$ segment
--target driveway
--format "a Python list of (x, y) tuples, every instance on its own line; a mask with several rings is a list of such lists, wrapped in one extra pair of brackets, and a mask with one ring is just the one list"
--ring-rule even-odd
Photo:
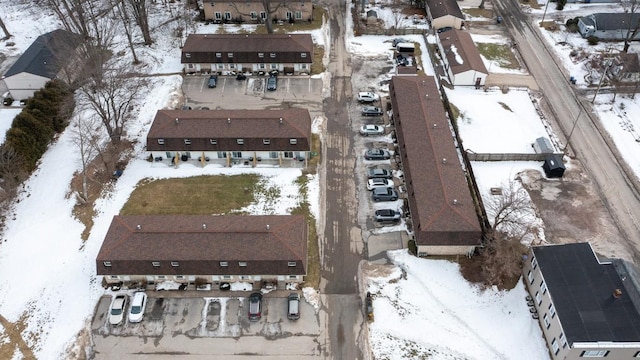
[(173, 292), (169, 297), (159, 297), (160, 293), (148, 292), (149, 298), (143, 321), (136, 324), (126, 322), (119, 326), (111, 326), (108, 322), (108, 311), (112, 295), (105, 295), (99, 301), (92, 324), (94, 359), (147, 359), (169, 354), (172, 359), (193, 359), (217, 357), (227, 359), (278, 358), (287, 357), (299, 359), (317, 358), (321, 355), (318, 344), (323, 343), (321, 318), (314, 308), (303, 299), (300, 304), (301, 319), (294, 321), (288, 320), (286, 314), (288, 292), (278, 291), (264, 295), (262, 317), (258, 322), (250, 322), (247, 317), (248, 293), (229, 293), (230, 297), (200, 297), (197, 292), (180, 292), (177, 298)]
[(218, 76), (217, 88), (208, 88), (207, 84), (209, 76), (203, 75), (189, 75), (184, 78), (182, 89), (184, 94), (184, 104), (196, 109), (202, 107), (208, 107), (212, 110), (219, 109), (245, 109), (249, 110), (266, 109), (308, 108), (312, 117), (322, 113), (322, 80), (306, 76), (279, 76), (277, 88), (274, 92), (266, 90), (266, 76), (250, 76), (245, 80), (238, 80), (234, 77), (228, 76)]

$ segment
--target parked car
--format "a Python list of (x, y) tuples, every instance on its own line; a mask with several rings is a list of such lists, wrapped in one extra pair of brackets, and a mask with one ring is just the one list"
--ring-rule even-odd
[(126, 306), (127, 302), (127, 295), (121, 294), (115, 297), (111, 304), (109, 315), (109, 323), (112, 325), (119, 325), (123, 322), (124, 316), (124, 310)]
[(402, 214), (398, 211), (393, 209), (380, 209), (375, 211), (375, 215), (374, 216), (376, 221), (379, 222), (391, 222), (400, 220)]
[(363, 116), (381, 116), (383, 113), (382, 109), (378, 107), (370, 106), (364, 106), (361, 112)]
[(360, 103), (369, 103), (374, 102), (379, 100), (379, 96), (376, 94), (372, 92), (359, 92), (357, 98)]
[(241, 81), (246, 79), (246, 75), (242, 73), (239, 73), (238, 75), (237, 73), (236, 80), (240, 80)]
[(384, 128), (380, 126), (372, 124), (367, 124), (360, 127), (360, 133), (365, 136), (372, 135), (380, 135), (384, 134)]
[(267, 90), (271, 91), (275, 91), (277, 88), (277, 75), (272, 74), (267, 80)]
[(368, 171), (368, 179), (378, 178), (391, 179), (392, 179), (393, 176), (391, 171), (387, 169), (381, 168), (370, 168)]
[(398, 54), (396, 57), (397, 64), (401, 66), (405, 66), (409, 65), (409, 59), (402, 55), (403, 54)]
[(128, 316), (129, 322), (134, 323), (141, 322), (145, 311), (147, 300), (147, 296), (145, 292), (136, 292), (133, 297), (131, 303)]
[(379, 188), (374, 188), (372, 191), (372, 198), (375, 202), (384, 201), (394, 201), (398, 199), (398, 194), (395, 189), (391, 188), (381, 187)]
[(437, 30), (437, 33), (441, 33), (449, 31), (453, 29), (452, 27), (442, 27)]
[(370, 149), (365, 151), (364, 156), (365, 160), (386, 160), (390, 159), (391, 155), (389, 151), (387, 149), (383, 149), (373, 148), (375, 149)]
[(396, 38), (392, 40), (392, 45), (394, 48), (400, 43), (410, 42), (411, 41), (403, 38)]
[(208, 83), (208, 87), (211, 88), (216, 88), (217, 86), (217, 76), (215, 75), (211, 75), (209, 78)]
[(262, 294), (257, 292), (253, 292), (249, 297), (249, 304), (248, 317), (250, 321), (259, 321), (261, 318), (261, 307)]
[(369, 190), (373, 190), (373, 189), (382, 187), (385, 188), (391, 188), (394, 186), (394, 182), (390, 179), (380, 178), (372, 178), (367, 181), (367, 189)]
[(300, 309), (299, 311), (300, 305), (300, 298), (299, 294), (295, 293), (290, 293), (288, 297), (288, 301), (287, 318), (290, 320), (298, 320), (300, 317)]
[(183, 105), (181, 109), (184, 110), (192, 110), (192, 107), (187, 105), (184, 106)]

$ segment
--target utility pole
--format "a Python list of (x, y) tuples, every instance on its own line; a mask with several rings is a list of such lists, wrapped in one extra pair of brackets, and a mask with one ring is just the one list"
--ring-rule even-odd
[(567, 153), (568, 148), (570, 144), (571, 138), (576, 127), (578, 123), (578, 121), (582, 113), (583, 109), (584, 109), (582, 105), (580, 103), (580, 111), (578, 115), (574, 121), (571, 129), (569, 134), (567, 138), (567, 142), (563, 150), (563, 155), (566, 155)]
[(547, 11), (549, 4), (552, 1), (548, 0), (547, 1), (543, 15), (542, 20), (540, 23), (540, 26), (543, 27), (544, 27), (544, 22)]
[(601, 77), (597, 88), (593, 98), (590, 103), (594, 103), (597, 96), (602, 85), (604, 79), (607, 75), (607, 72), (612, 63), (613, 62), (611, 58), (608, 58), (607, 61), (604, 71)]

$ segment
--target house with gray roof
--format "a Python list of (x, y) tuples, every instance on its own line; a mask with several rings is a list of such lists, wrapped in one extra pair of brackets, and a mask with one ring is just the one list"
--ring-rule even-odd
[(482, 231), (476, 205), (466, 176), (460, 161), (460, 157), (435, 79), (430, 76), (393, 76), (390, 83), (390, 94), (399, 152), (406, 186), (411, 224), (419, 256), (438, 255), (471, 255), (481, 242)]
[(185, 73), (216, 73), (222, 75), (232, 75), (238, 73), (245, 73), (257, 75), (277, 71), (282, 74), (298, 75), (310, 73), (313, 60), (313, 42), (310, 34), (189, 34), (182, 51), (181, 60), (185, 67)]
[(431, 22), (431, 27), (436, 30), (447, 27), (450, 27), (456, 29), (461, 29), (465, 18), (458, 4), (457, 0), (427, 0), (425, 8), (428, 16)]
[(632, 36), (632, 40), (640, 40), (640, 31), (636, 31), (639, 27), (640, 13), (595, 13), (578, 19), (578, 29), (583, 38), (594, 36), (600, 39), (607, 40), (622, 40), (626, 39), (629, 33), (637, 32)]
[(205, 165), (210, 162), (230, 166), (235, 164), (257, 166), (261, 164), (269, 165), (292, 166), (306, 165), (311, 149), (311, 128), (312, 122), (308, 110), (291, 108), (282, 110), (158, 110), (147, 136), (147, 150), (153, 161), (170, 161), (176, 166), (181, 162)]
[[(8, 70), (2, 78), (14, 100), (21, 100), (29, 98), (49, 81), (57, 78), (67, 82), (75, 77), (69, 70), (77, 57), (75, 50), (80, 43), (78, 36), (65, 30), (59, 29), (39, 36)], [(78, 69), (74, 67), (74, 72)]]
[(629, 359), (640, 357), (640, 300), (632, 267), (618, 259), (601, 261), (588, 243), (569, 244), (532, 247), (523, 267), (523, 273), (530, 297), (535, 319), (537, 318), (553, 360), (590, 358)]
[(445, 72), (447, 73), (450, 83), (455, 86), (475, 86), (476, 88), (484, 85), (488, 72), (478, 50), (469, 33), (464, 31), (453, 29), (453, 30), (437, 34), (437, 43), (443, 63)]
[[(236, 0), (214, 1), (202, 1), (202, 5), (205, 21), (211, 21), (215, 23), (264, 23), (267, 17), (264, 0)], [(313, 6), (312, 1), (308, 0), (285, 1), (277, 0), (272, 0), (269, 5), (271, 9), (275, 9), (271, 15), (273, 22), (292, 23), (313, 20)]]
[(211, 284), (215, 287), (223, 283), (243, 282), (252, 284), (259, 289), (265, 282), (283, 288), (290, 283), (301, 283), (307, 273), (307, 256), (308, 226), (304, 216), (282, 215), (248, 216), (242, 215), (118, 215), (113, 218), (96, 259), (97, 275), (103, 276), (106, 284), (141, 283), (151, 286), (166, 282), (174, 282), (186, 286), (205, 283)]

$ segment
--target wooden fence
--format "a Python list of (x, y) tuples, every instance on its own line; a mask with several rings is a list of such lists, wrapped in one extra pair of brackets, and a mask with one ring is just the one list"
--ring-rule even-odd
[[(545, 157), (550, 154), (525, 153), (475, 153), (471, 151), (466, 151), (466, 155), (470, 161), (545, 161)], [(561, 152), (559, 155), (563, 155)]]

